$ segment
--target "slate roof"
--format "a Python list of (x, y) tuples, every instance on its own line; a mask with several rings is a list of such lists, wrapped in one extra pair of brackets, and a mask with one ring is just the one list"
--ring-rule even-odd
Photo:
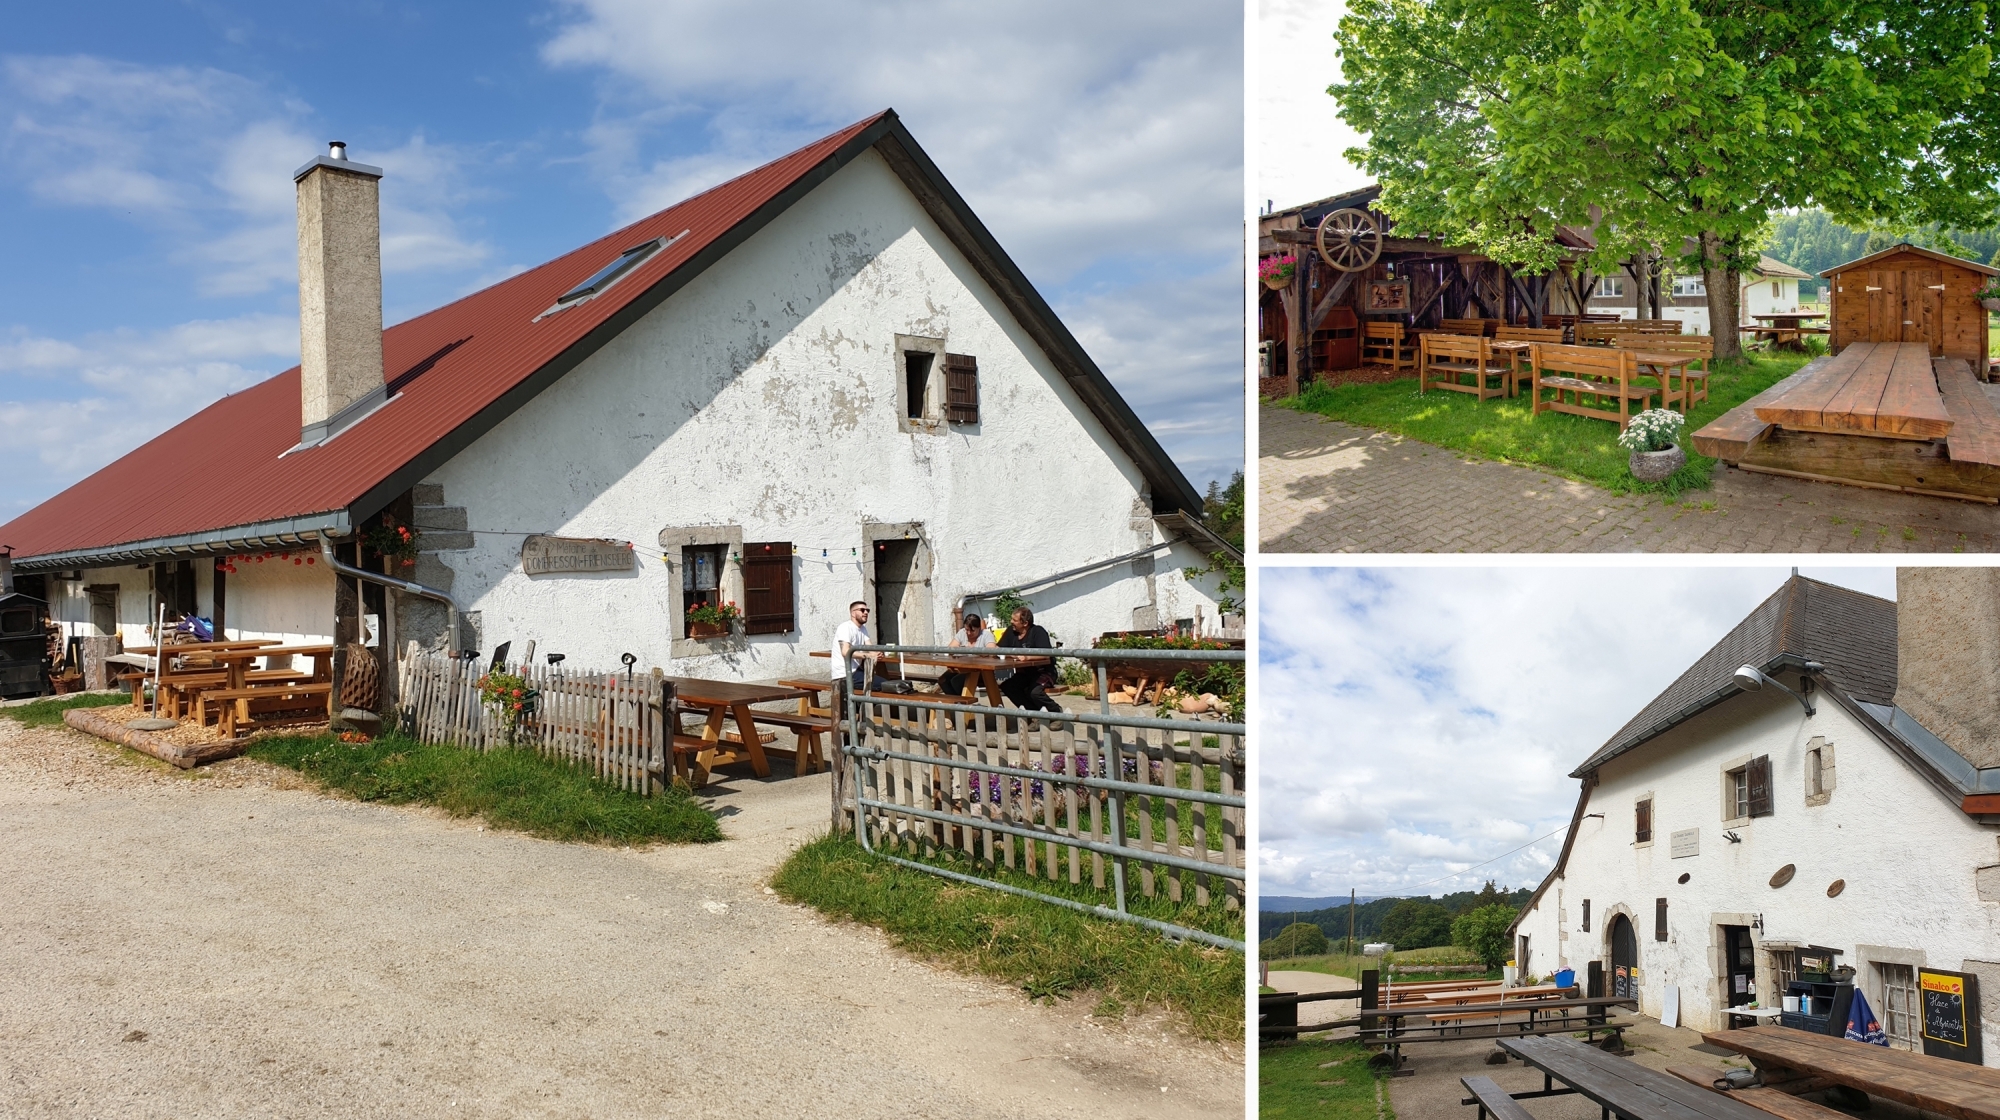
[[(298, 367), (223, 399), (1, 527), (0, 545), (14, 548), (17, 569), (40, 570), (344, 534), (432, 472), (864, 152), (877, 150), (1001, 300), (1148, 481), (1156, 513), (1201, 510), (1201, 498), (1062, 323), (889, 109), (519, 275), (383, 331), (383, 358), (392, 400), (321, 445), (287, 454), (299, 441), (301, 405)], [(542, 315), (565, 292), (635, 244), (657, 237), (676, 239), (601, 294), (554, 314)]]
[(1797, 575), (1764, 601), (1570, 774), (1580, 779), (1612, 759), (1638, 747), (1689, 718), (1742, 691), (1733, 682), (1734, 670), (1747, 663), (1768, 672), (1816, 660), (1824, 666), (1823, 683), (1859, 701), (1881, 705), (1892, 704), (1897, 682), (1896, 604), (1892, 601)]

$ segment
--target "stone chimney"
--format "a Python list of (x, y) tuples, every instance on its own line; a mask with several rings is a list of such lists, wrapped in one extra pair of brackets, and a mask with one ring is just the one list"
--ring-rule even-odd
[(2000, 568), (1984, 567), (1898, 568), (1897, 585), (1898, 676), (1894, 703), (1980, 769), (2000, 766)]
[(378, 184), (382, 169), (348, 161), (344, 142), (334, 141), (326, 154), (296, 170), (301, 351), (301, 445), (312, 445), (327, 439), (386, 400), (382, 348), (382, 315)]

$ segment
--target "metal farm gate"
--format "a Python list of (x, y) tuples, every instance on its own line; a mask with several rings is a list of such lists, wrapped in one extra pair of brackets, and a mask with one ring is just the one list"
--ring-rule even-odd
[[(1165, 681), (1197, 662), (1243, 663), (1242, 650), (1055, 649), (1032, 654), (1085, 660), (1096, 665), (1098, 712), (1035, 713), (956, 702), (929, 694), (846, 696), (841, 739), (832, 792), (835, 829), (852, 829), (863, 847), (897, 865), (1154, 929), (1171, 936), (1244, 951), (1244, 942), (1130, 912), (1130, 895), (1241, 911), (1246, 877), (1244, 724), (1110, 712), (1107, 662), (1143, 663)], [(890, 854), (897, 849), (928, 859), (959, 852), (977, 869), (1009, 872), (1104, 893), (1111, 905), (1087, 903)], [(968, 653), (962, 647), (858, 646), (856, 650), (923, 655)]]

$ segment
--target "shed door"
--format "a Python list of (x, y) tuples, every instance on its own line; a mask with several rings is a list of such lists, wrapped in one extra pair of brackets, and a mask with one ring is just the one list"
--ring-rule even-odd
[(1901, 276), (1902, 317), (1900, 341), (1926, 343), (1933, 357), (1942, 354), (1942, 313), (1943, 279), (1939, 269), (1907, 269)]
[(1894, 271), (1872, 270), (1864, 274), (1867, 312), (1867, 330), (1865, 342), (1897, 342), (1902, 340), (1904, 312), (1901, 294), (1902, 273)]

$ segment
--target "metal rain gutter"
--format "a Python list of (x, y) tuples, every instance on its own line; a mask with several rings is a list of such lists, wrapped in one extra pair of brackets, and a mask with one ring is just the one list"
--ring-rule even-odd
[(461, 610), (449, 593), (412, 581), (404, 580), (359, 568), (341, 561), (335, 554), (330, 540), (323, 536), (320, 541), (322, 555), (330, 567), (338, 573), (443, 603), (448, 608), (448, 622), (442, 646), (448, 652), (454, 651), (459, 637), (458, 618)]
[(345, 509), (187, 534), (16, 558), (15, 567), (23, 571), (44, 571), (68, 568), (94, 567), (138, 561), (193, 557), (259, 549), (305, 546), (316, 538), (347, 535), (351, 530), (348, 512)]
[[(1009, 591), (1022, 591), (1052, 584), (1101, 570), (1163, 551), (1181, 542), (1183, 538), (1175, 537), (1129, 553), (1036, 579), (1014, 584), (988, 591), (963, 594), (959, 598), (960, 604), (980, 601), (992, 600)], [(912, 650), (916, 647), (905, 647)]]

